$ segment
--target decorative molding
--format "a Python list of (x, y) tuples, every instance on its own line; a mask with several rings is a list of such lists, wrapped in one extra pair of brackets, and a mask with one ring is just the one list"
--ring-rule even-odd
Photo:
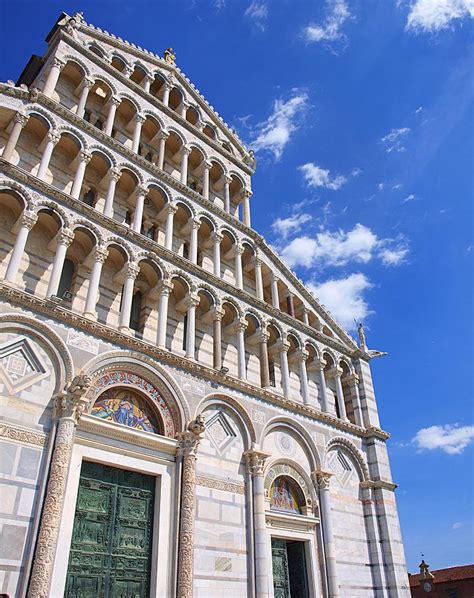
[(42, 448), (46, 445), (47, 439), (49, 435), (36, 431), (11, 425), (3, 422), (0, 425), (0, 437), (13, 441)]
[(370, 480), (366, 480), (359, 483), (362, 489), (383, 489), (391, 491), (395, 491), (398, 486), (397, 484), (384, 480), (380, 480), (374, 481)]
[(203, 486), (212, 489), (217, 490), (243, 495), (245, 494), (245, 484), (241, 484), (233, 482), (229, 482), (225, 481), (198, 475), (196, 478), (196, 485)]
[(370, 433), (356, 425), (304, 404), (280, 396), (273, 392), (253, 385), (229, 375), (223, 376), (214, 369), (157, 347), (150, 343), (125, 334), (109, 326), (88, 319), (82, 315), (71, 312), (46, 299), (39, 298), (16, 288), (5, 282), (0, 282), (0, 296), (8, 302), (23, 306), (52, 318), (59, 322), (66, 324), (132, 350), (139, 351), (162, 362), (183, 369), (189, 373), (202, 377), (217, 384), (238, 390), (252, 397), (262, 398), (269, 403), (287, 410), (293, 413), (297, 413), (362, 438), (373, 437), (377, 434), (382, 441), (390, 437), (386, 432), (371, 427)]

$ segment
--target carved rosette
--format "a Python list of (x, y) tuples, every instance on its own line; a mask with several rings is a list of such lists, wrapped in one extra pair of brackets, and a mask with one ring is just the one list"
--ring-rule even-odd
[(58, 418), (58, 424), (54, 449), (51, 460), (49, 477), (43, 509), (28, 594), (37, 598), (47, 598), (49, 594), (63, 508), (68, 473), (73, 447), (76, 426), (86, 406), (86, 400), (84, 394), (90, 384), (90, 379), (85, 376), (76, 376), (67, 392), (58, 396), (55, 405)]
[(201, 415), (188, 425), (187, 431), (179, 434), (178, 438), (180, 445), (178, 454), (183, 457), (182, 483), (180, 524), (180, 537), (177, 598), (192, 598), (193, 588), (194, 554), (193, 556), (194, 532), (195, 507), (196, 465), (196, 454), (202, 435), (205, 430), (204, 417)]

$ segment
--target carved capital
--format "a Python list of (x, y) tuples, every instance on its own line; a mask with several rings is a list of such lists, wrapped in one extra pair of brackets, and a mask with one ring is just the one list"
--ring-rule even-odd
[(149, 189), (143, 185), (139, 185), (136, 190), (136, 194), (138, 198), (138, 196), (142, 196), (146, 197), (149, 191)]
[(259, 333), (259, 343), (263, 344), (267, 344), (270, 337), (270, 333), (265, 330), (261, 329), (260, 328), (257, 332)]
[(296, 353), (296, 358), (299, 362), (303, 361), (306, 362), (309, 356), (309, 352), (303, 349), (302, 350), (298, 350)]
[(121, 104), (122, 100), (120, 97), (113, 95), (110, 99), (111, 104), (112, 104), (117, 107)]
[(236, 323), (236, 330), (244, 333), (248, 326), (248, 323), (246, 319), (244, 318), (240, 318)]
[(105, 263), (106, 260), (108, 256), (108, 251), (105, 247), (98, 246), (95, 250), (93, 258), (95, 262)]
[(88, 164), (92, 158), (92, 154), (89, 152), (85, 150), (82, 150), (81, 149), (79, 158), (81, 162), (86, 162), (84, 163)]
[(210, 170), (212, 167), (212, 162), (211, 162), (208, 160), (204, 160), (202, 164), (204, 169), (206, 170)]
[(134, 118), (135, 122), (140, 123), (144, 123), (146, 119), (146, 116), (140, 113), (137, 113)]
[(263, 476), (265, 464), (266, 461), (270, 455), (261, 451), (250, 449), (252, 450), (245, 451), (244, 454), (246, 460), (247, 468), (249, 472), (252, 476)]
[(20, 219), (20, 225), (21, 227), (25, 227), (29, 230), (31, 230), (37, 221), (38, 217), (36, 213), (32, 211), (26, 210), (25, 210), (22, 215)]
[(82, 84), (83, 88), (86, 88), (90, 90), (93, 86), (94, 86), (95, 82), (94, 80), (86, 76), (83, 80)]
[(203, 415), (198, 415), (195, 420), (191, 421), (188, 425), (186, 431), (178, 434), (177, 437), (179, 444), (178, 454), (183, 456), (184, 458), (189, 457), (195, 457), (201, 438), (205, 431), (205, 421)]
[(216, 306), (212, 308), (212, 317), (213, 321), (222, 321), (223, 318), (225, 314), (225, 311), (220, 307)]
[(170, 133), (169, 132), (164, 130), (160, 130), (157, 135), (160, 140), (167, 140), (170, 135)]
[(223, 239), (223, 235), (222, 234), (217, 232), (213, 232), (212, 234), (211, 232), (211, 239), (213, 240), (214, 244), (219, 244), (221, 243)]
[(117, 182), (120, 178), (122, 173), (121, 170), (115, 167), (114, 167), (109, 170), (109, 179), (114, 181)]
[(191, 147), (187, 145), (183, 145), (180, 149), (181, 156), (182, 155), (187, 155), (189, 156), (192, 151), (192, 149)]
[(64, 228), (59, 232), (57, 240), (58, 244), (60, 244), (64, 245), (68, 248), (70, 246), (74, 239), (74, 231), (70, 229), (66, 228)]
[(253, 194), (251, 190), (249, 189), (244, 188), (242, 191), (242, 198), (245, 200), (249, 200)]
[(19, 123), (23, 129), (24, 126), (25, 127), (29, 120), (29, 115), (20, 112), (16, 112), (13, 119), (15, 123)]
[(137, 264), (129, 262), (130, 263), (127, 263), (124, 270), (124, 274), (125, 278), (130, 278), (134, 280), (136, 279), (140, 271), (140, 267)]
[(173, 214), (173, 215), (177, 212), (178, 208), (179, 207), (174, 204), (167, 204), (166, 209), (166, 213), (169, 214)]
[(195, 230), (199, 230), (199, 229), (201, 225), (201, 220), (200, 220), (196, 218), (190, 218), (188, 222), (189, 222), (190, 227)]
[(48, 141), (50, 143), (54, 146), (60, 141), (61, 135), (59, 132), (55, 131), (49, 131), (47, 135)]
[(329, 490), (330, 480), (333, 474), (325, 471), (320, 470), (318, 471), (312, 472), (311, 476), (315, 487), (318, 490)]
[(64, 61), (57, 57), (54, 57), (51, 64), (51, 68), (57, 68), (62, 69), (65, 65), (66, 64)]
[(158, 284), (159, 288), (160, 296), (163, 295), (170, 295), (174, 287), (174, 285), (172, 281), (168, 279), (164, 279)]

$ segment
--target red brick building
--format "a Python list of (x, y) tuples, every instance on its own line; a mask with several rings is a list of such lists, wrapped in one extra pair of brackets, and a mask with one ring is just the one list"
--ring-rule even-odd
[(430, 572), (428, 566), (422, 561), (419, 574), (409, 574), (409, 581), (412, 598), (474, 598), (474, 564), (441, 569)]

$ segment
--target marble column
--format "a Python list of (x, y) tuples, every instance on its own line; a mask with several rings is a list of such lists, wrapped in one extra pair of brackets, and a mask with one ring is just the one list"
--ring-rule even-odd
[(200, 300), (199, 296), (194, 294), (190, 294), (187, 299), (188, 306), (187, 309), (187, 319), (186, 342), (186, 357), (190, 359), (195, 359), (195, 338), (196, 334), (195, 325), (196, 308), (199, 304)]
[(369, 547), (369, 556), (372, 567), (371, 570), (374, 580), (374, 584), (378, 589), (380, 598), (385, 598), (387, 595), (386, 591), (387, 581), (385, 577), (385, 569), (378, 523), (375, 508), (375, 497), (373, 497), (373, 481), (364, 481), (360, 483), (362, 495), (362, 501), (366, 531), (367, 540)]
[(271, 284), (271, 292), (272, 306), (277, 309), (280, 309), (279, 288), (278, 290), (278, 278), (273, 274), (272, 273)]
[(173, 87), (171, 83), (165, 82), (163, 85), (163, 98), (162, 100), (164, 105), (167, 106), (169, 105), (169, 98), (172, 87)]
[(280, 341), (279, 346), (280, 359), (281, 377), (281, 382), (283, 395), (287, 398), (290, 396), (290, 382), (288, 362), (288, 351), (290, 347), (289, 343), (285, 341)]
[(245, 350), (245, 331), (247, 327), (248, 323), (243, 317), (237, 322), (236, 329), (237, 338), (238, 360), (238, 375), (239, 379), (243, 380), (247, 379), (246, 367)]
[(324, 371), (325, 371), (326, 362), (323, 360), (318, 361), (320, 362), (315, 362), (316, 367), (318, 368), (319, 382), (319, 396), (322, 412), (329, 412), (329, 407), (328, 402), (326, 382), (325, 375)]
[(304, 305), (302, 309), (303, 323), (307, 326), (309, 326), (310, 325), (309, 320), (309, 310)]
[(179, 114), (184, 120), (186, 117), (186, 113), (187, 111), (190, 106), (190, 104), (184, 101), (182, 101), (179, 107)]
[(212, 233), (213, 247), (213, 272), (216, 277), (221, 278), (221, 252), (220, 245), (223, 239), (223, 237), (220, 233), (214, 232)]
[(49, 297), (57, 294), (58, 289), (66, 255), (68, 247), (70, 246), (74, 239), (74, 232), (68, 228), (60, 230), (57, 236), (56, 250), (51, 273), (48, 285), (46, 296)]
[(166, 213), (165, 236), (165, 248), (172, 251), (173, 239), (173, 228), (174, 216), (177, 210), (177, 206), (169, 203), (166, 207)]
[(154, 78), (153, 76), (146, 74), (142, 82), (142, 86), (145, 92), (148, 93), (150, 92), (150, 89), (152, 82), (153, 84)]
[(59, 77), (60, 73), (62, 69), (66, 63), (57, 57), (52, 59), (52, 63), (43, 89), (44, 96), (51, 97), (56, 87)]
[(242, 220), (245, 225), (249, 227), (251, 226), (251, 221), (250, 202), (250, 198), (252, 195), (251, 191), (247, 190), (244, 190), (243, 195)]
[(258, 450), (252, 449), (244, 453), (246, 459), (248, 471), (251, 476), (252, 482), (253, 513), (255, 568), (255, 578), (256, 598), (268, 598), (270, 594), (271, 570), (271, 565), (268, 561), (269, 547), (268, 548), (269, 539), (266, 528), (265, 505), (264, 476), (264, 467), (269, 455)]
[(55, 443), (51, 458), (48, 481), (40, 521), (38, 537), (35, 549), (32, 571), (27, 594), (35, 598), (49, 598), (55, 557), (58, 546), (59, 530), (63, 514), (67, 480), (74, 443), (76, 426), (87, 404), (85, 394), (91, 383), (90, 377), (82, 375), (74, 378), (68, 390), (55, 397), (57, 424)]
[(264, 301), (263, 285), (262, 270), (262, 260), (257, 256), (255, 256), (254, 259), (255, 272), (256, 292), (257, 299)]
[(198, 248), (198, 232), (201, 225), (201, 221), (195, 218), (191, 218), (189, 222), (190, 226), (190, 246), (189, 259), (193, 264), (197, 264)]
[(96, 306), (102, 267), (106, 260), (108, 255), (108, 251), (106, 248), (98, 246), (95, 250), (92, 257), (93, 261), (89, 283), (84, 311), (84, 315), (91, 318), (96, 318)]
[(141, 232), (143, 216), (144, 205), (146, 196), (149, 190), (143, 186), (138, 186), (136, 190), (136, 202), (134, 216), (132, 225), (132, 229), (136, 232)]
[(109, 217), (113, 217), (114, 207), (114, 202), (116, 187), (117, 183), (120, 178), (122, 173), (119, 169), (114, 167), (110, 169), (109, 174), (109, 183), (105, 200), (104, 209), (104, 215)]
[(73, 198), (78, 199), (80, 195), (82, 187), (84, 177), (87, 165), (92, 158), (92, 154), (86, 151), (80, 150), (79, 161), (77, 168), (72, 188), (70, 194)]
[(60, 140), (61, 136), (59, 132), (53, 131), (49, 131), (47, 135), (47, 142), (44, 150), (42, 155), (40, 165), (37, 174), (37, 178), (44, 181), (54, 148)]
[(130, 323), (131, 310), (135, 281), (140, 271), (138, 264), (129, 263), (125, 265), (124, 276), (124, 281), (122, 293), (121, 309), (119, 319), (119, 330), (126, 333), (130, 331), (129, 327)]
[(165, 153), (166, 141), (169, 136), (168, 132), (162, 130), (158, 133), (159, 143), (158, 156), (158, 160), (157, 165), (159, 169), (163, 170), (164, 166)]
[(268, 347), (269, 333), (263, 330), (260, 331), (259, 348), (260, 371), (261, 387), (264, 388), (270, 388), (270, 374), (269, 370)]
[(173, 289), (173, 283), (169, 280), (164, 279), (161, 283), (158, 314), (158, 323), (157, 344), (161, 349), (166, 347), (167, 324), (168, 316), (168, 309), (169, 297)]
[(287, 304), (287, 312), (291, 317), (295, 317), (294, 299), (294, 295), (291, 291), (287, 291), (285, 295)]
[(109, 136), (112, 134), (114, 123), (116, 111), (122, 100), (116, 96), (111, 96), (110, 100), (106, 123), (104, 129), (104, 133)]
[(178, 434), (177, 439), (179, 443), (178, 456), (182, 461), (182, 473), (179, 542), (178, 573), (176, 598), (193, 598), (194, 546), (194, 535), (195, 513), (196, 460), (198, 447), (205, 430), (205, 424), (203, 416), (199, 415), (194, 421), (189, 424), (186, 431)]
[(38, 215), (30, 210), (25, 210), (19, 220), (19, 226), (13, 249), (5, 275), (5, 280), (11, 283), (15, 283), (19, 268), (24, 252), (29, 233), (37, 221)]
[(28, 122), (30, 116), (28, 115), (18, 112), (13, 116), (13, 125), (10, 133), (9, 138), (5, 146), (3, 151), (2, 156), (6, 161), (10, 161), (18, 141), (21, 132)]
[(230, 176), (224, 175), (223, 179), (224, 199), (224, 209), (229, 215), (231, 210), (230, 193), (230, 184), (232, 180)]
[(348, 421), (346, 410), (344, 397), (341, 380), (342, 372), (340, 368), (335, 367), (330, 370), (330, 374), (334, 377), (336, 391), (336, 395), (339, 411), (340, 418), (344, 420)]
[(213, 365), (214, 369), (220, 370), (222, 366), (222, 319), (224, 315), (224, 311), (220, 307), (215, 307), (212, 314), (213, 322)]
[(210, 174), (210, 170), (212, 167), (212, 163), (209, 161), (205, 160), (203, 163), (203, 195), (204, 199), (209, 200), (209, 192)]
[(321, 514), (321, 521), (323, 532), (323, 536), (328, 584), (329, 598), (339, 598), (339, 590), (336, 572), (336, 554), (333, 533), (330, 492), (329, 487), (332, 474), (324, 471), (317, 471), (312, 474), (313, 481), (317, 490), (318, 489)]
[(303, 399), (304, 404), (309, 405), (310, 403), (309, 393), (308, 378), (306, 364), (309, 354), (306, 350), (300, 350), (297, 355), (299, 365), (300, 387), (301, 391), (301, 395)]
[(87, 77), (85, 77), (82, 84), (82, 88), (80, 97), (79, 102), (76, 109), (76, 115), (82, 118), (84, 115), (85, 108), (89, 93), (94, 84), (93, 80)]
[(241, 245), (235, 244), (234, 247), (235, 269), (235, 284), (238, 289), (243, 289), (243, 284), (242, 263), (242, 254), (244, 253), (244, 249)]
[(140, 141), (142, 126), (146, 119), (144, 115), (137, 113), (134, 118), (135, 125), (134, 127), (132, 143), (132, 152), (138, 153)]
[(181, 154), (181, 164), (180, 181), (183, 185), (187, 185), (188, 166), (188, 162), (189, 156), (192, 150), (189, 146), (184, 145), (180, 150)]

